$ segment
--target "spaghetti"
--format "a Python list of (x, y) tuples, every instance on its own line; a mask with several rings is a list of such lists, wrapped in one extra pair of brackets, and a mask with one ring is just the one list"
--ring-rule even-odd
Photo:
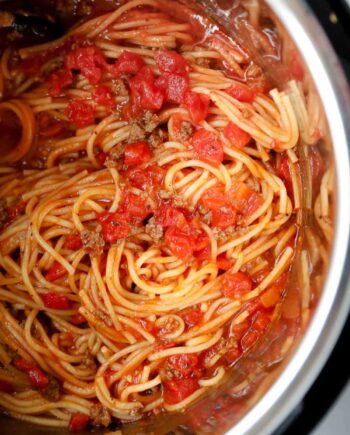
[[(252, 349), (277, 316), (295, 254), (302, 204), (298, 144), (300, 139), (307, 143), (312, 184), (316, 190), (322, 173), (321, 158), (315, 145), (322, 136), (314, 93), (305, 93), (301, 77), (294, 77), (285, 91), (271, 90), (262, 72), (241, 47), (214, 27), (204, 37), (198, 34), (198, 21), (168, 15), (165, 4), (157, 0), (132, 0), (106, 14), (83, 23), (58, 40), (44, 45), (3, 52), (0, 68), (4, 99), (0, 104), (0, 114), (13, 111), (22, 127), (22, 135), (9, 154), (1, 156), (0, 189), (3, 223), (0, 240), (0, 404), (12, 417), (42, 425), (80, 430), (90, 422), (107, 427), (114, 418), (126, 423), (163, 410), (171, 412), (185, 408), (222, 381), (228, 369)], [(309, 232), (310, 244), (331, 241), (331, 196), (332, 176), (331, 169), (324, 174), (314, 209), (323, 235)], [(303, 294), (301, 309), (310, 309), (309, 261), (317, 264), (321, 256), (302, 251)], [(254, 27), (262, 42), (263, 34)]]

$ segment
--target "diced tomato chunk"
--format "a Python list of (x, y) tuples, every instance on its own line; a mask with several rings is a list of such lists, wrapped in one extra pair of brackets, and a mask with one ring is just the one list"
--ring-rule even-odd
[(7, 210), (8, 216), (10, 220), (13, 220), (17, 217), (24, 214), (26, 209), (27, 203), (26, 201), (20, 201), (20, 202), (14, 205), (7, 208)]
[(190, 307), (180, 314), (186, 325), (187, 329), (189, 329), (195, 326), (201, 322), (203, 315), (203, 314), (199, 307), (193, 308)]
[(71, 318), (71, 323), (74, 325), (80, 325), (86, 322), (86, 318), (80, 313), (79, 312), (77, 313), (72, 315)]
[(198, 357), (193, 354), (177, 354), (171, 356), (167, 358), (166, 363), (174, 368), (183, 378), (187, 378), (191, 376), (194, 370), (198, 365)]
[(176, 52), (168, 50), (160, 51), (155, 53), (155, 60), (159, 70), (163, 73), (182, 74), (187, 72), (187, 63), (186, 59)]
[(94, 114), (94, 108), (87, 102), (83, 100), (71, 100), (65, 110), (65, 114), (71, 122), (79, 128), (83, 128), (88, 126), (94, 124), (95, 119)]
[(80, 72), (84, 76), (88, 79), (91, 84), (97, 84), (101, 80), (102, 74), (102, 68), (104, 68), (106, 64), (106, 59), (102, 52), (95, 46), (90, 46), (88, 47), (81, 47), (69, 52), (65, 55), (64, 64), (66, 69)]
[(180, 227), (184, 226), (187, 222), (185, 217), (182, 211), (176, 208), (169, 204), (162, 204), (159, 208), (154, 211), (154, 215), (156, 220), (156, 223), (161, 225), (164, 227), (175, 226)]
[(41, 296), (44, 303), (45, 307), (53, 309), (63, 310), (68, 309), (71, 307), (69, 298), (65, 294), (61, 294), (54, 291), (50, 291), (50, 292), (42, 294)]
[(97, 220), (102, 228), (101, 233), (104, 240), (109, 243), (114, 243), (121, 239), (127, 237), (130, 233), (130, 228), (125, 218), (121, 217), (119, 213), (112, 213), (105, 211), (104, 212), (97, 214)]
[(136, 53), (130, 52), (126, 50), (122, 52), (117, 61), (114, 65), (109, 66), (108, 70), (116, 75), (131, 74), (137, 74), (144, 65), (145, 67), (145, 63), (142, 57)]
[(107, 159), (108, 155), (106, 153), (102, 152), (101, 152), (99, 153), (95, 156), (95, 157), (98, 162), (101, 166), (105, 166), (104, 165)]
[(94, 95), (94, 99), (96, 103), (107, 108), (108, 110), (112, 109), (115, 104), (115, 102), (112, 97), (111, 91), (110, 90), (107, 86), (99, 85), (95, 87)]
[(56, 261), (52, 264), (52, 265), (47, 272), (45, 276), (46, 280), (51, 282), (56, 280), (61, 277), (65, 276), (67, 274), (67, 270), (61, 264)]
[(176, 379), (165, 381), (163, 381), (164, 393), (164, 399), (166, 403), (171, 404), (176, 404), (184, 400), (189, 396), (199, 389), (198, 379), (194, 378), (187, 378), (183, 379)]
[(150, 215), (152, 211), (151, 204), (149, 204), (142, 198), (134, 194), (129, 191), (124, 191), (121, 202), (119, 207), (117, 211), (117, 214), (124, 217), (128, 223), (135, 225), (140, 225), (145, 218)]
[(225, 91), (234, 98), (241, 102), (244, 102), (249, 103), (253, 102), (256, 96), (256, 92), (247, 86), (243, 84), (236, 84), (238, 83), (234, 84), (229, 88)]
[(249, 142), (251, 140), (251, 136), (246, 132), (240, 128), (235, 124), (233, 122), (229, 122), (227, 126), (225, 128), (223, 132), (225, 136), (236, 148), (241, 149), (245, 147)]
[(145, 168), (136, 167), (129, 169), (121, 174), (128, 179), (131, 185), (140, 189), (145, 190), (151, 187), (159, 187), (163, 185), (165, 174), (165, 170), (158, 166), (152, 165)]
[(185, 95), (183, 103), (189, 114), (191, 120), (194, 124), (198, 124), (202, 121), (206, 119), (208, 111), (210, 100), (208, 96), (203, 94), (195, 93), (197, 92), (188, 91)]
[(47, 387), (49, 383), (49, 379), (40, 368), (33, 363), (19, 357), (14, 359), (14, 364), (17, 369), (27, 374), (29, 378), (31, 385), (35, 388), (43, 389)]
[(136, 114), (140, 113), (140, 110), (158, 110), (162, 107), (164, 100), (164, 92), (157, 88), (155, 84), (155, 77), (151, 68), (145, 65), (138, 73), (138, 74), (129, 80), (129, 84), (131, 92), (130, 100), (131, 102), (131, 113)]
[(225, 254), (220, 254), (217, 258), (216, 262), (219, 270), (226, 270), (230, 269), (231, 265), (232, 265), (231, 261), (226, 258)]
[(168, 247), (174, 256), (178, 257), (185, 262), (189, 261), (192, 258), (193, 254), (192, 238), (186, 233), (177, 227), (175, 226), (171, 226), (166, 229), (165, 235), (165, 242)]
[(48, 77), (49, 88), (49, 92), (50, 96), (54, 97), (58, 97), (61, 93), (62, 89), (68, 86), (73, 83), (73, 75), (71, 71), (71, 70), (66, 69), (62, 69), (51, 74), (49, 78)]
[(136, 165), (140, 165), (149, 161), (153, 157), (147, 143), (142, 141), (136, 143), (128, 144), (125, 147), (124, 161), (125, 165), (131, 166)]
[(190, 140), (190, 142), (199, 159), (204, 161), (216, 167), (222, 163), (224, 157), (223, 146), (216, 134), (210, 131), (204, 129), (200, 129), (194, 133)]
[(241, 346), (243, 351), (247, 351), (249, 349), (254, 345), (261, 336), (266, 329), (270, 322), (270, 315), (265, 311), (258, 311), (254, 317), (251, 325), (247, 332), (244, 334), (241, 340)]
[(227, 229), (227, 228), (235, 225), (236, 223), (236, 218), (237, 214), (233, 207), (229, 205), (230, 206), (226, 206), (213, 210), (212, 211), (212, 226), (215, 227), (222, 229)]
[(66, 236), (65, 237), (64, 247), (71, 250), (77, 250), (82, 248), (83, 246), (80, 234), (76, 233), (74, 233)]
[(244, 216), (247, 217), (251, 216), (254, 213), (263, 205), (264, 201), (261, 195), (259, 194), (242, 182), (237, 181), (232, 183), (232, 186), (229, 192), (229, 196), (231, 203), (236, 210)]
[(247, 293), (251, 291), (253, 286), (251, 278), (245, 273), (241, 272), (237, 272), (232, 274), (228, 273), (225, 274), (222, 281), (221, 292), (222, 290), (223, 295), (229, 298), (238, 298)]
[(211, 189), (207, 189), (201, 197), (200, 202), (206, 209), (211, 210), (216, 210), (222, 207), (224, 207), (230, 204), (229, 200), (225, 193), (219, 190), (214, 188), (209, 188)]
[(167, 73), (163, 73), (161, 76), (156, 79), (155, 84), (157, 88), (161, 89), (165, 97), (165, 101), (172, 103), (182, 104), (184, 102), (185, 96), (189, 88), (189, 80), (187, 75)]
[(78, 432), (84, 430), (87, 426), (89, 422), (90, 418), (88, 415), (78, 412), (77, 412), (73, 414), (72, 415), (69, 422), (68, 429), (71, 432)]

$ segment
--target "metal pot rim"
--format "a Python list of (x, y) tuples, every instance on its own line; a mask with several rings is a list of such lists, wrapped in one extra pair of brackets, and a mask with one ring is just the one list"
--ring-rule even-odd
[(294, 41), (310, 70), (323, 104), (332, 141), (336, 146), (334, 153), (336, 172), (336, 217), (335, 232), (329, 270), (322, 295), (315, 313), (305, 334), (286, 367), (272, 386), (250, 411), (231, 429), (227, 433), (231, 435), (270, 434), (282, 424), (301, 401), (327, 361), (348, 316), (350, 305), (350, 267), (346, 267), (346, 261), (350, 256), (350, 158), (348, 146), (350, 142), (350, 92), (340, 64), (323, 30), (304, 0), (265, 0), (269, 5)]

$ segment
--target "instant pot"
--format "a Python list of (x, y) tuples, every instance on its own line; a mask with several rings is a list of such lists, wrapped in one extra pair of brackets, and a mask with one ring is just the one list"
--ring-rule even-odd
[[(283, 369), (258, 401), (251, 408), (227, 433), (231, 435), (249, 435), (309, 433), (316, 421), (326, 413), (328, 407), (348, 378), (348, 368), (344, 362), (346, 360), (344, 348), (348, 343), (346, 334), (349, 328), (344, 329), (350, 305), (350, 223), (350, 95), (344, 69), (350, 79), (350, 35), (347, 30), (350, 23), (350, 0), (266, 0), (280, 26), (285, 30), (286, 37), (292, 40), (306, 64), (320, 97), (328, 125), (329, 140), (333, 145), (334, 164), (336, 169), (335, 208), (335, 229), (328, 271), (322, 295), (304, 335), (284, 365)], [(65, 434), (62, 430), (36, 427), (26, 423), (9, 419), (5, 416), (0, 416), (0, 435), (8, 435)], [(140, 422), (132, 428), (126, 429), (126, 433), (142, 434), (151, 433), (165, 433), (158, 424), (150, 428)], [(194, 433), (190, 426), (176, 425), (169, 434)], [(221, 5), (219, 0), (198, 1), (207, 5), (214, 17), (216, 13), (215, 7)], [(205, 427), (195, 433), (214, 433)], [(222, 433), (219, 420), (215, 432)], [(196, 412), (189, 408), (184, 414)], [(320, 397), (327, 399), (320, 405)], [(333, 390), (329, 390), (329, 385), (333, 385)], [(208, 401), (216, 401), (212, 396)]]

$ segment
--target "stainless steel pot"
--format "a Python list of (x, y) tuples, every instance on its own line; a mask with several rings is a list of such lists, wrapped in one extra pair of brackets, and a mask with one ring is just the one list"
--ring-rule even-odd
[[(295, 44), (308, 67), (321, 99), (328, 124), (330, 139), (334, 146), (334, 158), (336, 170), (336, 202), (335, 233), (328, 273), (320, 301), (305, 334), (281, 373), (262, 397), (238, 423), (227, 432), (232, 435), (259, 435), (270, 434), (282, 424), (301, 400), (316, 378), (330, 354), (341, 331), (349, 311), (350, 303), (350, 267), (347, 263), (350, 254), (350, 93), (343, 73), (335, 54), (322, 29), (306, 4), (304, 0), (266, 0), (279, 21)], [(62, 434), (66, 431), (34, 427), (26, 423), (13, 421), (0, 416), (0, 434), (11, 434), (15, 431), (19, 434)], [(147, 433), (165, 433), (162, 425), (157, 424), (145, 427), (141, 422), (132, 428), (126, 429), (126, 433), (140, 434)], [(167, 430), (178, 425), (170, 416), (166, 424)], [(190, 408), (186, 413), (194, 413)]]
[(336, 201), (335, 234), (328, 273), (321, 298), (312, 320), (302, 340), (280, 376), (263, 397), (242, 419), (237, 425), (228, 432), (232, 435), (245, 434), (268, 434), (274, 431), (289, 415), (301, 400), (316, 378), (330, 355), (349, 313), (350, 299), (349, 265), (350, 255), (350, 171), (349, 163), (350, 129), (350, 95), (348, 86), (340, 64), (329, 42), (305, 1), (299, 0), (266, 0), (294, 42), (308, 67), (320, 96), (328, 123), (330, 136), (333, 146), (336, 171)]

